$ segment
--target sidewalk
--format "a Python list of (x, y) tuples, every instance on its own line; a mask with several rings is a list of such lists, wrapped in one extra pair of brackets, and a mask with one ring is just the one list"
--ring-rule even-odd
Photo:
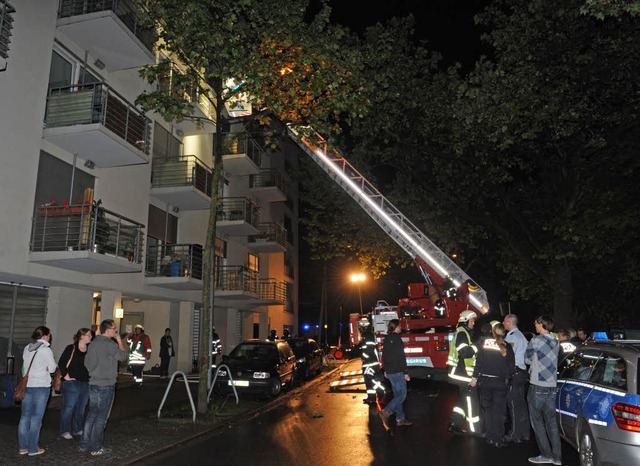
[[(163, 423), (156, 420), (157, 412), (169, 381), (155, 376), (146, 375), (142, 389), (134, 388), (130, 374), (119, 374), (115, 400), (105, 433), (104, 446), (110, 450), (110, 454), (100, 457), (92, 457), (87, 453), (78, 453), (79, 439), (65, 440), (60, 437), (59, 427), (61, 400), (61, 396), (52, 396), (44, 417), (40, 438), (40, 447), (47, 449), (43, 455), (36, 457), (21, 456), (18, 454), (17, 431), (20, 415), (20, 407), (0, 409), (0, 465), (67, 465), (99, 463), (104, 464), (125, 464), (152, 452), (197, 434), (211, 430), (213, 425), (193, 424), (190, 411), (185, 413), (185, 422), (177, 428), (175, 423)], [(177, 403), (189, 402), (183, 381), (175, 380), (162, 411), (165, 413), (168, 407)], [(197, 397), (197, 383), (190, 384), (195, 404)]]
[[(253, 417), (286, 401), (289, 394), (297, 392), (298, 388), (288, 393), (284, 393), (269, 403), (240, 398), (241, 414), (238, 414), (233, 396), (227, 402), (224, 409), (214, 422), (197, 421), (194, 425), (190, 409), (173, 422), (166, 422), (169, 412), (168, 407), (189, 402), (183, 381), (176, 378), (163, 408), (163, 418), (157, 420), (157, 412), (167, 387), (169, 380), (145, 374), (145, 380), (142, 389), (134, 388), (130, 374), (119, 374), (115, 400), (105, 433), (104, 447), (110, 452), (97, 458), (78, 451), (79, 439), (67, 440), (60, 437), (59, 426), (61, 399), (59, 395), (51, 397), (43, 422), (40, 438), (40, 447), (47, 449), (44, 454), (36, 457), (20, 456), (18, 452), (17, 431), (20, 415), (20, 407), (0, 409), (0, 465), (41, 465), (64, 466), (86, 464), (129, 465), (156, 452), (170, 448), (195, 437), (206, 434)], [(334, 368), (305, 384), (302, 388), (310, 384), (322, 383), (349, 360), (339, 362)], [(197, 404), (197, 383), (189, 383), (195, 404)]]

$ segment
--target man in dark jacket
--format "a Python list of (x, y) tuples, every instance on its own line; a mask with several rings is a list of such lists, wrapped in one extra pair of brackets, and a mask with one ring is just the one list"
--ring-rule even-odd
[(410, 379), (407, 369), (406, 358), (404, 349), (404, 345), (400, 336), (401, 330), (398, 319), (392, 319), (388, 325), (388, 331), (383, 343), (382, 358), (383, 369), (385, 377), (390, 381), (393, 393), (393, 398), (379, 414), (382, 420), (385, 429), (389, 430), (389, 419), (392, 414), (396, 414), (396, 426), (409, 426), (413, 423), (406, 419), (402, 405), (406, 397), (407, 389), (407, 383)]
[(167, 328), (165, 331), (165, 335), (161, 338), (160, 343), (160, 351), (159, 355), (161, 359), (161, 364), (160, 375), (163, 379), (168, 376), (168, 370), (171, 357), (175, 356), (175, 352), (171, 335), (171, 329)]
[(378, 347), (375, 335), (371, 326), (368, 321), (358, 325), (361, 332), (360, 350), (362, 363), (362, 368), (367, 394), (367, 398), (362, 401), (370, 405), (375, 405), (378, 393), (383, 397), (385, 392), (380, 365), (380, 359)]

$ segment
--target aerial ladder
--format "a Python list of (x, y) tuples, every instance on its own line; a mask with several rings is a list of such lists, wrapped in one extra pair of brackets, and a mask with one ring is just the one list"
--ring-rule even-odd
[(326, 140), (319, 134), (309, 127), (296, 127), (288, 125), (288, 134), (298, 145), (306, 153), (365, 210), (365, 211), (404, 251), (412, 257), (427, 283), (437, 285), (442, 288), (451, 287), (456, 290), (457, 296), (463, 299), (480, 315), (489, 311), (489, 305), (486, 292), (471, 279), (449, 256), (443, 252), (343, 157), (334, 149), (330, 148)]

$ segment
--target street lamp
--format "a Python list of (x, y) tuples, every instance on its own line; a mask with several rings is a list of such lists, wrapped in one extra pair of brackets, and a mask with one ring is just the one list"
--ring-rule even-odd
[(366, 282), (366, 275), (363, 273), (353, 273), (350, 277), (351, 282), (355, 283), (357, 285), (359, 297), (360, 307), (360, 314), (363, 314), (362, 296), (361, 293), (361, 285), (365, 280)]

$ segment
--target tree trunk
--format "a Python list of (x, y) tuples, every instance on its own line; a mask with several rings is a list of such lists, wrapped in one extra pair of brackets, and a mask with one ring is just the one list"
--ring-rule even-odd
[[(208, 394), (211, 364), (212, 348), (212, 330), (214, 319), (215, 259), (214, 261), (217, 213), (220, 200), (219, 196), (223, 165), (221, 149), (222, 145), (221, 118), (221, 100), (217, 100), (216, 111), (216, 122), (214, 152), (214, 161), (208, 226), (203, 257), (203, 283), (202, 306), (200, 317), (199, 350), (199, 383), (198, 388), (197, 411), (200, 415), (206, 413), (208, 408)], [(221, 96), (221, 89), (219, 85), (214, 87), (215, 96)]]
[(553, 294), (554, 322), (555, 320), (554, 329), (555, 331), (575, 326), (574, 315), (572, 308), (572, 297), (573, 293), (572, 276), (572, 270), (569, 264), (563, 263), (556, 266), (551, 275), (551, 283)]

